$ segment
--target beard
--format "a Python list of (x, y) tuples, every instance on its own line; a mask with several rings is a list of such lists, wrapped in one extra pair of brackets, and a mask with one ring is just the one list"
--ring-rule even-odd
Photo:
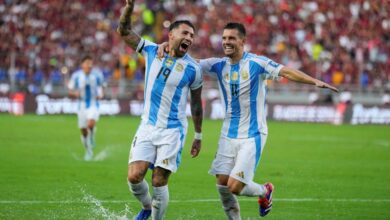
[(182, 57), (188, 52), (188, 50), (191, 45), (192, 44), (188, 42), (183, 39), (184, 40), (178, 41), (173, 45), (173, 47), (174, 45), (173, 50), (175, 54), (175, 56)]

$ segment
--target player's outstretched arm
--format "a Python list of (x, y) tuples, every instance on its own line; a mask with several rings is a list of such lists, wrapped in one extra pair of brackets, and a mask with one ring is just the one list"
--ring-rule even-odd
[(128, 46), (135, 50), (137, 47), (141, 39), (139, 35), (132, 31), (131, 22), (131, 16), (133, 12), (134, 4), (134, 0), (126, 0), (126, 5), (123, 9), (122, 13), (120, 17), (119, 24), (117, 31), (121, 36)]
[(191, 112), (194, 125), (194, 129), (196, 133), (194, 140), (192, 145), (191, 152), (192, 157), (197, 157), (201, 149), (201, 142), (202, 136), (201, 138), (202, 128), (203, 112), (202, 103), (201, 99), (202, 87), (199, 88), (194, 90), (191, 90)]
[(325, 88), (330, 89), (336, 92), (340, 92), (339, 91), (337, 88), (330, 85), (322, 81), (312, 77), (306, 74), (301, 71), (287, 67), (283, 67), (280, 71), (280, 75), (288, 79), (293, 81), (307, 84), (311, 84), (316, 86), (320, 88)]

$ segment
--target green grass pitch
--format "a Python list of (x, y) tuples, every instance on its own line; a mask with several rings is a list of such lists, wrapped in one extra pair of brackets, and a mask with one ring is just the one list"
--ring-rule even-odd
[[(76, 116), (42, 116), (28, 115), (20, 117), (0, 114), (0, 219), (131, 219), (139, 210), (140, 206), (129, 192), (126, 181), (128, 153), (130, 144), (139, 122), (139, 118), (121, 116), (111, 117), (105, 116), (99, 120), (97, 134), (97, 146), (95, 150), (95, 161), (87, 162), (82, 160), (84, 152), (80, 142)], [(361, 126), (274, 122), (269, 122), (269, 137), (254, 179), (261, 183), (272, 181), (275, 187), (273, 210), (265, 219), (390, 219), (390, 126), (381, 126), (371, 125)], [(170, 201), (165, 219), (206, 219), (225, 219), (215, 187), (215, 179), (207, 173), (214, 156), (222, 121), (205, 120), (203, 128), (203, 148), (198, 158), (191, 158), (189, 152), (193, 134), (192, 124), (190, 124), (179, 172), (171, 176), (169, 185)], [(240, 197), (242, 219), (258, 219), (257, 198)], [(146, 177), (150, 183), (150, 171)]]

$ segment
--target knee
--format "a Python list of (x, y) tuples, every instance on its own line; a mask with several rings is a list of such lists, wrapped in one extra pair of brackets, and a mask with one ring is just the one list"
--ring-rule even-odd
[(90, 122), (89, 120), (87, 125), (90, 130), (92, 130), (93, 129), (95, 125), (95, 121), (94, 120), (90, 120)]
[(93, 129), (95, 125), (94, 123), (89, 123), (88, 125), (88, 129), (90, 130), (94, 130)]
[(143, 179), (139, 176), (135, 175), (128, 175), (128, 182), (133, 183), (131, 184), (136, 184), (140, 183)]
[(168, 170), (158, 167), (156, 167), (153, 172), (152, 177), (152, 185), (155, 187), (159, 187), (164, 186), (168, 184), (168, 180), (171, 172)]
[(140, 183), (143, 179), (144, 177), (138, 173), (130, 172), (128, 174), (128, 182), (133, 183), (131, 184), (136, 184)]
[(152, 179), (152, 185), (155, 187), (159, 187), (167, 185), (168, 182), (169, 181), (161, 176), (153, 176)]
[(144, 178), (147, 172), (147, 171), (149, 164), (150, 163), (142, 161), (139, 161), (129, 164), (128, 171), (128, 182), (135, 184), (140, 183)]
[(217, 179), (217, 184), (220, 185), (227, 186), (229, 178), (229, 176), (225, 175), (217, 175), (219, 174), (216, 175)]
[(83, 136), (86, 137), (88, 133), (88, 130), (85, 128), (81, 128), (83, 129), (80, 129)]

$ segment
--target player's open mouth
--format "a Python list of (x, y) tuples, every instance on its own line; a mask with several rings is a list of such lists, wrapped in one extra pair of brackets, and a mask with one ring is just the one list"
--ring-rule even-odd
[(190, 45), (188, 42), (182, 42), (180, 45), (180, 51), (185, 52), (187, 51)]

